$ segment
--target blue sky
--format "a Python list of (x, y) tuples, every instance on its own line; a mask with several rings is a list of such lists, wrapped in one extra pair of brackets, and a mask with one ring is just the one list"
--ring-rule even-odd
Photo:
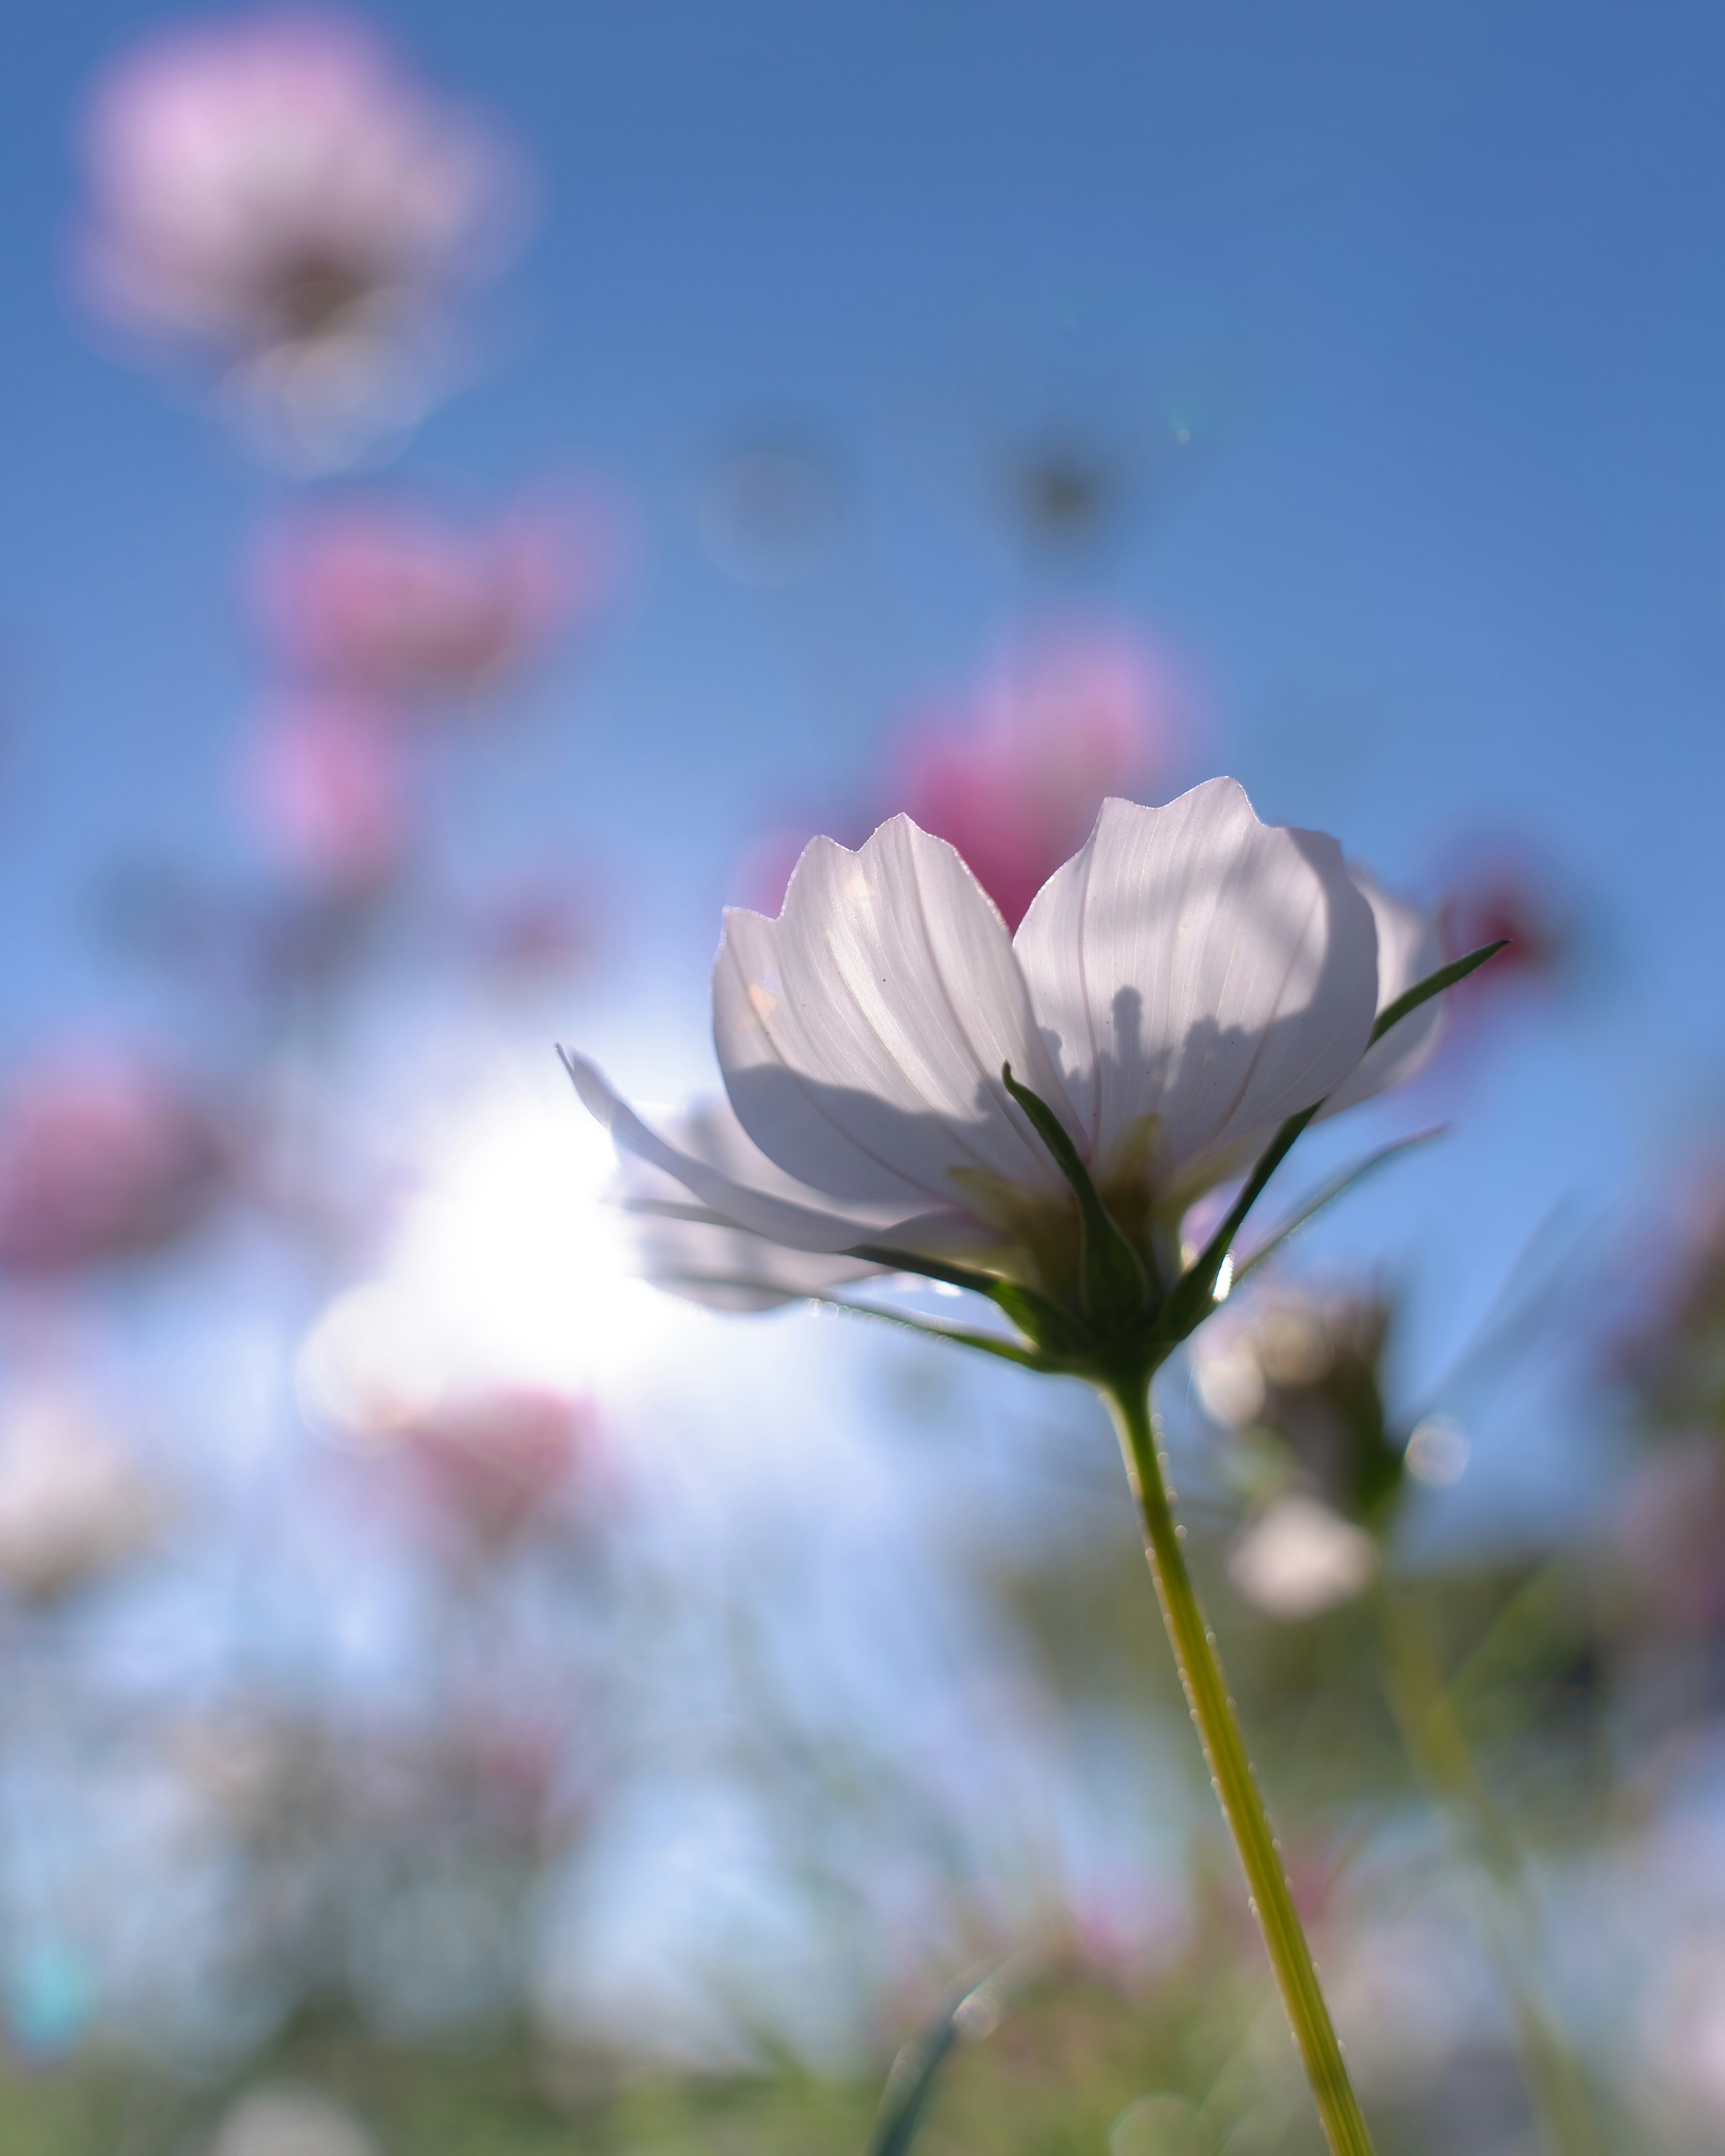
[[(485, 363), (399, 459), (398, 475), (481, 501), (552, 470), (608, 475), (640, 505), (640, 560), (630, 598), (594, 648), (527, 692), (520, 725), (470, 752), (449, 848), (458, 864), (594, 863), (612, 886), (619, 954), (568, 1020), (628, 1082), (662, 1095), (699, 1063), (717, 909), (738, 851), (787, 807), (846, 798), (906, 700), (963, 680), (1024, 606), (1083, 595), (1132, 613), (1187, 659), (1214, 709), (1207, 766), (1235, 770), (1266, 815), (1329, 827), (1388, 874), (1420, 880), (1468, 829), (1532, 834), (1574, 880), (1597, 946), (1581, 993), (1501, 1034), (1461, 1096), (1456, 1137), (1359, 1200), (1337, 1248), (1417, 1250), (1450, 1291), (1432, 1337), (1457, 1335), (1558, 1197), (1611, 1202), (1707, 1126), (1725, 1061), (1717, 804), (1725, 683), (1725, 338), (1717, 232), (1725, 163), (1715, 113), (1725, 22), (1697, 5), (1625, 13), (1534, 6), (673, 4), (593, 9), (496, 0), (377, 8), (432, 79), (495, 109), (522, 137), (544, 180), (540, 238), (477, 326)], [(115, 1019), (148, 1008), (87, 932), (87, 893), (106, 865), (155, 850), (233, 868), (245, 846), (226, 814), (234, 742), (259, 666), (232, 601), (235, 556), (276, 491), (192, 404), (95, 350), (63, 301), (59, 252), (76, 192), (69, 140), (81, 90), (102, 58), (167, 12), (91, 3), (16, 20), (7, 37), (4, 402), (12, 420), (0, 512), (0, 648), (10, 741), (0, 789), (0, 875), (10, 947), (0, 1042), (19, 1043), (50, 1019)], [(1050, 420), (1141, 443), (1194, 393), (1214, 444), (1197, 477), (1151, 488), (1107, 559), (1086, 577), (1039, 585), (993, 506), (1000, 459)], [(693, 510), (705, 472), (730, 444), (770, 437), (810, 443), (839, 477), (843, 510), (830, 544), (801, 583), (764, 592), (730, 578), (701, 547)]]

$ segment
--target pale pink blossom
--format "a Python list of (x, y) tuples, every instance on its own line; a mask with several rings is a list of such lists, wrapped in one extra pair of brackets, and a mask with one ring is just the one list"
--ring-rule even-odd
[(272, 534), (260, 554), (255, 596), (264, 624), (288, 672), (350, 692), (403, 701), (479, 690), (500, 680), (540, 653), (572, 613), (590, 601), (605, 569), (601, 519), (520, 510), (479, 526), (463, 526), (398, 500), (359, 498), (300, 513)]
[(385, 880), (400, 864), (410, 835), (409, 759), (402, 726), (391, 708), (353, 696), (316, 692), (286, 700), (265, 716), (249, 746), (244, 776), (249, 806), (263, 835), (284, 860), (321, 885), (356, 892)]
[[(1179, 1222), (1195, 1199), (1245, 1171), (1286, 1118), (1342, 1091), (1374, 1090), (1405, 1073), (1399, 1055), (1365, 1067), (1376, 1016), (1412, 983), (1400, 969), (1425, 943), (1420, 932), (1380, 935), (1378, 919), (1394, 902), (1363, 889), (1328, 837), (1260, 824), (1236, 783), (1219, 778), (1158, 809), (1110, 799), (1086, 845), (1048, 880), (1014, 937), (957, 850), (899, 816), (856, 852), (817, 839), (798, 863), (778, 921), (733, 908), (714, 971), (714, 1037), (731, 1108), (752, 1152), (741, 1160), (648, 1127), (583, 1058), (567, 1059), (580, 1094), (621, 1146), (690, 1194), (698, 1228), (720, 1226), (822, 1260), (881, 1248), (950, 1257), (1062, 1300), (1071, 1294), (1077, 1234), (1071, 1192), (1049, 1149), (1004, 1084), (1003, 1065), (1048, 1106), (1122, 1229), (1164, 1281), (1179, 1272)], [(787, 1256), (773, 1285), (785, 1287), (796, 1266)]]
[(17, 1394), (0, 1408), (0, 1581), (24, 1600), (49, 1601), (112, 1570), (146, 1548), (157, 1537), (167, 1510), (156, 1482), (101, 1414), (75, 1393), (60, 1385), (39, 1384)]
[(500, 258), (519, 222), (521, 187), (512, 158), (488, 128), (414, 80), (384, 41), (362, 23), (340, 14), (281, 8), (225, 15), (153, 33), (112, 64), (94, 90), (83, 127), (89, 197), (75, 264), (90, 305), (116, 327), (151, 343), (197, 352), (227, 371), (230, 385), (293, 461), (340, 461), (381, 429), (417, 417), (437, 387), (439, 336), (451, 297)]
[(511, 1541), (567, 1488), (593, 1441), (594, 1412), (586, 1401), (541, 1386), (501, 1383), (454, 1393), (422, 1410), (396, 1433), (448, 1522), (485, 1548), (498, 1549)]
[[(878, 798), (956, 847), (1011, 927), (1017, 927), (1040, 887), (1083, 841), (1105, 798), (1154, 790), (1168, 778), (1191, 726), (1190, 699), (1163, 654), (1144, 635), (1120, 623), (1101, 619), (1047, 624), (1027, 634), (963, 697), (921, 711), (899, 732)], [(804, 839), (788, 828), (768, 834), (750, 852), (737, 880), (747, 903), (778, 906)]]
[(49, 1275), (156, 1249), (191, 1226), (205, 1209), (220, 1180), (222, 1150), (210, 1118), (200, 1103), (165, 1071), (141, 1057), (111, 1050), (64, 1049), (44, 1054), (14, 1072), (0, 1095), (0, 1265), (16, 1274)]
[(936, 716), (909, 731), (901, 745), (891, 783), (892, 802), (927, 831), (956, 846), (1012, 928), (1018, 927), (1040, 887), (1083, 841), (1104, 798), (1150, 788), (1169, 767), (1183, 721), (1180, 695), (1168, 665), (1147, 639), (1113, 624), (1069, 624), (1029, 636), (988, 676), (969, 706), (948, 716)]

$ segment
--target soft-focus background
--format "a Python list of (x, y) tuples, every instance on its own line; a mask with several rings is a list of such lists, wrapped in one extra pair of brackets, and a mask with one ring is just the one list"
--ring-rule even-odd
[(725, 901), (774, 907), (801, 843), (904, 809), (956, 841), (1012, 918), (1113, 791), (1155, 801), (1228, 770), (1268, 819), (1314, 824), (1443, 917), (1453, 950), (1509, 935), (1414, 1086), (1314, 1139), (1278, 1180), (1282, 1209), (1372, 1144), (1441, 1124), (1245, 1287), (1168, 1382), (1169, 1438), (1199, 1565), (1367, 2103), (1388, 2152), (1703, 2151), (1725, 2137), (1725, 1053), (1718, 802), (1725, 772), (1725, 329), (1715, 12), (1359, 6), (418, 5), (198, 15), (97, 1), (19, 14), (6, 33), (0, 622), (0, 2149), (257, 2156), (860, 2148), (888, 2071), (967, 1998), (923, 2132), (929, 2151), (1307, 2152), (1314, 2132), (1170, 1671), (1106, 1428), (1087, 1398), (803, 1309), (726, 1320), (635, 1282), (604, 1141), (567, 1093), (552, 1043), (578, 1043), (635, 1098), (670, 1104), (713, 1084), (704, 982)]

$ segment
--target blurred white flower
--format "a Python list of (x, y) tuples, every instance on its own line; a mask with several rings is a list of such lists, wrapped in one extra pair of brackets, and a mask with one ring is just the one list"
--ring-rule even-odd
[(418, 85), (368, 28), (339, 15), (265, 10), (157, 33), (121, 59), (96, 85), (85, 119), (84, 146), (90, 197), (75, 261), (90, 306), (116, 327), (151, 344), (190, 351), (218, 363), (231, 393), (277, 454), (294, 466), (338, 465), (423, 413), (440, 386), (448, 304), (459, 287), (498, 261), (519, 222), (521, 185), (512, 157), (485, 127)]
[(1245, 1170), (1286, 1117), (1344, 1089), (1355, 1100), (1405, 1074), (1410, 1055), (1366, 1054), (1376, 1014), (1409, 987), (1419, 935), (1379, 932), (1380, 915), (1399, 928), (1404, 911), (1357, 882), (1330, 838), (1260, 824), (1237, 783), (1219, 778), (1158, 809), (1110, 799), (1088, 844), (1043, 886), (1014, 938), (956, 850), (900, 816), (855, 852), (817, 839), (799, 861), (778, 920), (731, 911), (714, 975), (714, 1034), (726, 1088), (742, 1131), (778, 1173), (720, 1163), (648, 1127), (582, 1058), (567, 1059), (583, 1100), (622, 1146), (693, 1195), (702, 1219), (798, 1251), (834, 1254), (874, 1245), (956, 1257), (1063, 1296), (1076, 1256), (1071, 1194), (1044, 1143), (1003, 1084), (1002, 1066), (1050, 1105), (1121, 1224), (1168, 1279), (1178, 1268), (1178, 1219), (1195, 1198)]
[(1227, 1563), (1230, 1576), (1242, 1594), (1268, 1614), (1283, 1621), (1299, 1621), (1353, 1599), (1371, 1584), (1378, 1567), (1378, 1544), (1368, 1532), (1350, 1523), (1316, 1497), (1294, 1492), (1275, 1501), (1236, 1540)]
[(69, 1389), (43, 1383), (18, 1393), (0, 1412), (0, 1582), (28, 1601), (47, 1601), (105, 1573), (149, 1546), (160, 1530), (165, 1510), (163, 1493), (96, 1411)]
[(313, 2089), (285, 2087), (254, 2091), (239, 2098), (226, 2112), (217, 2132), (211, 2156), (377, 2156), (377, 2143), (356, 2117), (332, 2098)]

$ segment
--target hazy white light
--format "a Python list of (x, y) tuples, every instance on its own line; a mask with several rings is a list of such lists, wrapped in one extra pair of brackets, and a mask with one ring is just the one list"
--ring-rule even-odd
[(1213, 1300), (1219, 1303), (1226, 1300), (1232, 1287), (1235, 1270), (1232, 1252), (1224, 1255), (1213, 1289)]
[(452, 1374), (449, 1339), (425, 1306), (388, 1281), (374, 1281), (348, 1291), (329, 1306), (304, 1343), (296, 1366), (296, 1389), (306, 1415), (329, 1433), (366, 1446), (382, 1445), (426, 1413), (448, 1391)]
[(568, 1099), (516, 1085), (474, 1106), (428, 1142), (428, 1172), (380, 1278), (338, 1297), (311, 1331), (297, 1372), (302, 1399), (317, 1421), (361, 1440), (383, 1440), (452, 1389), (499, 1379), (536, 1382), (572, 1391), (613, 1390), (646, 1364), (654, 1342), (677, 1322), (672, 1301), (634, 1277), (625, 1219), (608, 1199), (615, 1158), (605, 1134)]
[(1430, 1416), (1421, 1420), (1410, 1436), (1404, 1452), (1407, 1471), (1419, 1480), (1434, 1487), (1449, 1487), (1458, 1481), (1466, 1468), (1471, 1450), (1470, 1440), (1458, 1424), (1445, 1417)]

